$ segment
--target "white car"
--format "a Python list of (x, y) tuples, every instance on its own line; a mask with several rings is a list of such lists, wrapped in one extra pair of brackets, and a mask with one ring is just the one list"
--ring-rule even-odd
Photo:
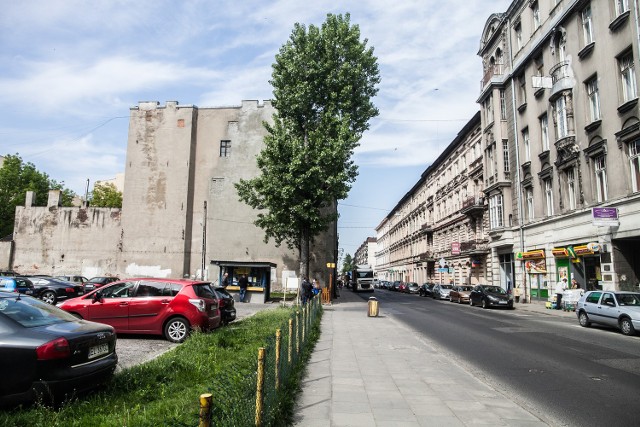
[(594, 323), (615, 327), (621, 330), (624, 335), (634, 335), (636, 330), (640, 330), (640, 293), (636, 292), (614, 291), (589, 291), (580, 298), (577, 305), (576, 312), (580, 325), (584, 327), (587, 327)]

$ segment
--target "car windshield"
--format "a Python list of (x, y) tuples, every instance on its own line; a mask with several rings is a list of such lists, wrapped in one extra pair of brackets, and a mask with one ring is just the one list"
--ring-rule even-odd
[(218, 293), (227, 298), (232, 298), (231, 294), (225, 289), (221, 287), (216, 287), (215, 290)]
[(459, 289), (459, 291), (472, 291), (473, 287), (469, 286), (460, 286)]
[(498, 286), (487, 286), (484, 288), (486, 292), (490, 293), (501, 294), (506, 294), (506, 291), (502, 288)]
[(441, 287), (439, 288), (446, 289), (452, 289), (453, 286), (449, 284), (444, 284), (439, 286)]
[(3, 315), (17, 322), (23, 326), (28, 328), (42, 326), (46, 326), (65, 322), (69, 322), (77, 320), (74, 316), (52, 305), (43, 302), (37, 299), (23, 296), (23, 297), (0, 298), (0, 315)]
[(616, 297), (620, 306), (640, 306), (640, 294), (616, 294)]
[(210, 283), (201, 283), (197, 284), (194, 284), (193, 287), (195, 293), (198, 297), (203, 298), (212, 299), (216, 299), (216, 297), (212, 287), (211, 287)]

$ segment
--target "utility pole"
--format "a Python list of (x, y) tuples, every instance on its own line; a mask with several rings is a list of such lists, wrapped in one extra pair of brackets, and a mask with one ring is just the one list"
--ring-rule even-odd
[(202, 250), (201, 271), (201, 280), (205, 280), (204, 274), (205, 276), (206, 254), (206, 250), (207, 228), (207, 202), (205, 199), (204, 204), (204, 209), (202, 225), (202, 230), (203, 234), (202, 241)]

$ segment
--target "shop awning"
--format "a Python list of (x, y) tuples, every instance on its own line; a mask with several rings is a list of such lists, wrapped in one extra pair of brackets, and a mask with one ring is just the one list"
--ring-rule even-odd
[(545, 253), (543, 249), (538, 249), (540, 250), (534, 250), (523, 252), (518, 252), (515, 257), (522, 260), (527, 259), (536, 259), (545, 258)]

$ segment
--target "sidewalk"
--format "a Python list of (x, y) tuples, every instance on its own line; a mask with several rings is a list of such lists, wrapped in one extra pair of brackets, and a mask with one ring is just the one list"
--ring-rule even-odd
[[(481, 424), (496, 426), (546, 426), (543, 422), (503, 395), (482, 382), (439, 353), (437, 349), (403, 324), (385, 316), (382, 306), (379, 318), (368, 318), (366, 303), (348, 290), (344, 290), (332, 306), (326, 306), (321, 325), (322, 333), (311, 358), (296, 406), (295, 425), (303, 427), (334, 426), (461, 426)], [(540, 312), (552, 316), (575, 317), (575, 313), (546, 309), (543, 301), (527, 304), (517, 303), (516, 310)], [(429, 360), (429, 364), (418, 363), (419, 360)]]

